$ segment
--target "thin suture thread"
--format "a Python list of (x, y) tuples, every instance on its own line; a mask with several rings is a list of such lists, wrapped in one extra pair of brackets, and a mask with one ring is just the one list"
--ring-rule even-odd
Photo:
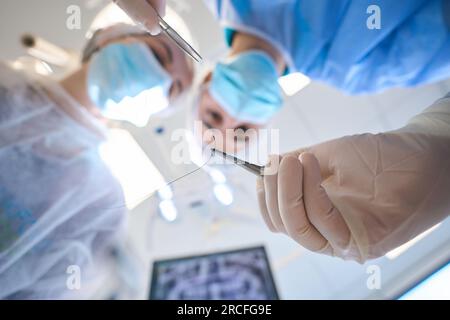
[[(152, 192), (133, 202), (136, 204), (142, 203), (144, 201), (149, 199), (159, 192), (162, 189), (172, 185), (177, 182), (199, 171), (208, 165), (208, 164), (214, 155), (214, 149), (210, 147), (210, 153), (209, 158), (206, 160), (207, 161), (197, 168), (175, 179), (170, 181), (163, 186)], [(103, 209), (108, 210), (122, 209), (128, 207), (126, 206), (128, 205), (124, 204), (116, 207), (112, 207), (104, 208)], [(94, 208), (97, 209), (101, 209), (103, 208)]]

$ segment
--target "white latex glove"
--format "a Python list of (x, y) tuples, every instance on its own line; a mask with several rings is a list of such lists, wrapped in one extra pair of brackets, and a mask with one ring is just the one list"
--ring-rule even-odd
[(283, 155), (277, 173), (259, 179), (257, 186), (260, 208), (265, 222), (272, 231), (285, 233), (307, 249), (360, 262), (379, 257), (408, 241), (447, 217), (450, 212), (450, 96), (447, 96), (414, 118), (403, 129), (379, 134), (365, 134), (345, 137)]
[(159, 25), (158, 14), (162, 17), (165, 15), (166, 4), (166, 0), (112, 0), (123, 10), (124, 10), (135, 23), (142, 26), (153, 35), (157, 35), (162, 31)]

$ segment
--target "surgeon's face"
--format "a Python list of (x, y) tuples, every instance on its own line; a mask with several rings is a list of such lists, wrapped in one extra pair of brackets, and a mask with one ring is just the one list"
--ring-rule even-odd
[(157, 36), (130, 36), (108, 42), (101, 46), (105, 46), (112, 43), (129, 43), (140, 42), (145, 43), (155, 56), (163, 68), (168, 72), (172, 79), (172, 84), (170, 88), (169, 95), (170, 100), (177, 98), (182, 93), (191, 86), (193, 78), (193, 64), (191, 59), (171, 40), (164, 34), (161, 34)]
[[(201, 121), (203, 128), (203, 142), (207, 144), (211, 142), (213, 136), (216, 143), (216, 148), (225, 151), (232, 153), (240, 150), (252, 142), (256, 137), (257, 130), (263, 127), (262, 125), (241, 121), (229, 115), (219, 103), (213, 99), (208, 90), (203, 88), (199, 96), (197, 120)], [(207, 84), (210, 78), (209, 74), (205, 79), (204, 87), (207, 88)], [(220, 139), (215, 136), (218, 134), (222, 135)]]

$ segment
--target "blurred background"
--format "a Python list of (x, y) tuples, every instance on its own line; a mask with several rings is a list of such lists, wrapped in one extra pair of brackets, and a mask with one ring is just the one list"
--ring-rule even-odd
[[(127, 298), (148, 299), (153, 261), (259, 246), (265, 247), (279, 296), (283, 299), (362, 299), (395, 298), (417, 286), (416, 294), (428, 297), (443, 290), (442, 283), (450, 283), (449, 271), (435, 273), (450, 260), (450, 221), (447, 220), (405, 245), (376, 260), (361, 265), (311, 253), (283, 235), (269, 233), (262, 221), (256, 200), (254, 176), (231, 166), (212, 166), (196, 172), (165, 188), (164, 184), (195, 169), (196, 165), (177, 165), (169, 160), (174, 144), (170, 136), (174, 130), (185, 127), (191, 109), (180, 101), (177, 110), (168, 116), (154, 116), (146, 127), (138, 128), (128, 124), (118, 124), (112, 129), (110, 142), (100, 151), (124, 187), (129, 212), (128, 235), (127, 242), (115, 252), (115, 264), (105, 271), (105, 280), (93, 298)], [(345, 135), (367, 132), (373, 133), (395, 129), (404, 125), (407, 120), (450, 91), (450, 80), (414, 89), (394, 89), (379, 95), (350, 97), (322, 84), (312, 83), (300, 76), (283, 80), (283, 87), (287, 95), (286, 106), (277, 116), (271, 127), (280, 130), (280, 153)], [(77, 61), (77, 56), (84, 46), (89, 28), (97, 15), (111, 1), (105, 0), (2, 0), (0, 14), (0, 59), (29, 63), (28, 57), (34, 53), (25, 49), (21, 41), (24, 34), (31, 33), (68, 51), (67, 68)], [(182, 1), (168, 0), (172, 22), (181, 16), (188, 28), (193, 44), (206, 60), (216, 60), (226, 49), (221, 29), (201, 0)], [(81, 9), (80, 29), (70, 30), (66, 24), (74, 5)], [(374, 290), (367, 282), (371, 275), (373, 265), (380, 269), (381, 287)], [(53, 68), (54, 77), (62, 76), (66, 68)], [(436, 281), (431, 278), (417, 287), (419, 283), (433, 273), (442, 280)], [(46, 65), (39, 72), (50, 72)], [(156, 190), (155, 196), (146, 197)]]

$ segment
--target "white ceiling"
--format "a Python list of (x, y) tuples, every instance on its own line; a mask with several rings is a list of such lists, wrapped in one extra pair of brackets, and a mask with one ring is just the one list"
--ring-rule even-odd
[[(450, 236), (450, 227), (447, 223), (404, 255), (393, 261), (382, 259), (374, 262), (383, 266), (385, 277), (383, 291), (370, 292), (365, 285), (366, 274), (365, 266), (316, 255), (299, 248), (291, 241), (283, 236), (270, 234), (263, 225), (259, 215), (254, 192), (254, 177), (235, 169), (226, 171), (235, 194), (235, 201), (231, 207), (220, 206), (211, 195), (211, 187), (205, 174), (200, 172), (180, 182), (176, 187), (176, 201), (182, 216), (176, 223), (170, 224), (158, 218), (156, 207), (158, 199), (152, 198), (132, 212), (130, 221), (131, 239), (147, 273), (152, 258), (182, 255), (262, 243), (267, 246), (275, 270), (277, 283), (283, 298), (362, 298), (372, 296), (389, 296), (407, 285), (431, 266), (425, 262), (437, 260), (440, 255), (447, 252), (445, 245)], [(423, 109), (450, 90), (449, 81), (414, 89), (393, 90), (380, 95), (360, 97), (349, 97), (321, 84), (313, 83), (296, 95), (287, 99), (286, 106), (273, 122), (272, 127), (280, 129), (282, 152), (348, 134), (386, 131), (403, 125), (409, 118)], [(19, 36), (25, 32), (32, 32), (66, 48), (78, 50), (84, 46), (86, 29), (102, 5), (110, 2), (101, 0), (2, 0), (0, 14), (0, 38), (1, 42), (0, 59), (13, 59), (24, 53), (19, 44)], [(155, 165), (173, 178), (188, 169), (174, 166), (168, 161), (170, 131), (184, 124), (183, 111), (173, 117), (162, 119), (154, 118), (147, 129), (131, 131)], [(220, 29), (200, 0), (185, 1), (169, 1), (191, 28), (202, 56), (213, 57), (225, 47)], [(82, 9), (82, 30), (70, 30), (66, 29), (67, 7), (77, 3)], [(166, 136), (156, 136), (153, 130), (160, 125), (166, 127)], [(188, 205), (199, 198), (204, 201), (204, 207), (193, 209)]]

